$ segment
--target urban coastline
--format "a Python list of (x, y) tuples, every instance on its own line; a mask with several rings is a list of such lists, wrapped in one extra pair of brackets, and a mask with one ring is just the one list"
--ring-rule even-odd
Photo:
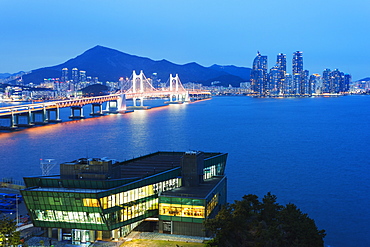
[[(248, 81), (240, 81), (237, 87), (235, 82), (229, 84), (225, 81), (211, 80), (207, 83), (200, 83), (189, 81), (183, 83), (184, 88), (188, 90), (206, 90), (212, 93), (213, 96), (220, 95), (245, 95), (257, 97), (305, 97), (328, 96), (339, 96), (351, 94), (370, 94), (370, 79), (366, 78), (352, 82), (352, 76), (337, 69), (332, 70), (328, 69), (323, 70), (322, 74), (314, 73), (310, 75), (308, 70), (304, 69), (303, 64), (303, 52), (297, 51), (293, 53), (291, 75), (287, 71), (287, 64), (286, 55), (281, 53), (277, 55), (276, 63), (268, 72), (268, 57), (258, 53), (253, 62), (250, 74), (245, 74), (243, 78), (248, 78)], [(56, 76), (52, 78), (46, 78), (36, 82), (23, 79), (33, 74), (33, 72), (22, 72), (0, 79), (0, 102), (33, 102), (71, 99), (81, 97), (93, 96), (110, 94), (127, 90), (129, 85), (131, 85), (132, 76), (127, 75), (116, 79), (118, 81), (109, 81), (99, 80), (98, 75), (89, 75), (89, 71), (83, 70), (75, 67), (71, 68), (64, 67), (59, 72), (59, 77), (57, 71), (53, 72)], [(146, 78), (151, 86), (159, 90), (168, 87), (169, 82), (158, 78), (158, 72), (150, 73), (150, 77)]]
[[(317, 241), (313, 246), (322, 246), (326, 231), (317, 229), (316, 225), (293, 204), (281, 206), (276, 203), (276, 197), (269, 192), (260, 203), (255, 196), (250, 194), (231, 205), (227, 203), (227, 181), (225, 170), (228, 154), (218, 150), (211, 152), (194, 150), (178, 152), (160, 151), (121, 162), (114, 159), (102, 158), (82, 158), (60, 164), (60, 175), (49, 175), (52, 163), (43, 163), (43, 176), (24, 177), (24, 186), (11, 180), (3, 179), (0, 210), (3, 214), (7, 214), (16, 227), (12, 233), (16, 237), (20, 237), (24, 245), (52, 245), (56, 246), (73, 245), (99, 246), (99, 240), (105, 246), (117, 246), (135, 238), (171, 239), (186, 242), (229, 245), (231, 240), (222, 238), (221, 225), (225, 222), (232, 225), (241, 219), (219, 220), (229, 212), (237, 212), (237, 206), (248, 204), (250, 212), (254, 211), (256, 219), (247, 233), (241, 231), (237, 234), (252, 234), (255, 245), (261, 241), (254, 232), (262, 229), (253, 225), (263, 224), (275, 226), (275, 218), (283, 217), (287, 212), (295, 212), (303, 225), (298, 226), (308, 231), (315, 231), (312, 235)], [(279, 53), (275, 66), (267, 71), (267, 56), (262, 56), (259, 52), (254, 60), (249, 82), (240, 82), (240, 87), (226, 86), (216, 86), (222, 82), (212, 81), (210, 86), (192, 82), (182, 83), (178, 74), (169, 76), (169, 80), (163, 84), (154, 72), (148, 79), (142, 71), (137, 75), (134, 69), (130, 77), (120, 77), (117, 82), (100, 82), (97, 76), (87, 76), (86, 71), (72, 68), (69, 76), (69, 68), (62, 68), (60, 78), (49, 78), (36, 85), (22, 83), (22, 73), (3, 81), (2, 101), (14, 106), (4, 106), (0, 108), (1, 128), (8, 131), (61, 122), (59, 108), (71, 108), (70, 120), (85, 119), (84, 106), (91, 105), (91, 117), (101, 116), (109, 114), (123, 114), (135, 111), (149, 110), (154, 107), (145, 105), (146, 99), (163, 99), (167, 105), (189, 103), (223, 95), (239, 95), (263, 98), (310, 97), (334, 97), (352, 94), (369, 94), (369, 81), (351, 82), (351, 75), (335, 70), (325, 69), (322, 75), (316, 74), (309, 75), (309, 71), (303, 69), (303, 53), (298, 51), (293, 53), (292, 66), (292, 74), (287, 74), (286, 55)], [(265, 216), (268, 206), (274, 206), (274, 213), (280, 216)], [(269, 230), (263, 229), (266, 234), (270, 234)]]

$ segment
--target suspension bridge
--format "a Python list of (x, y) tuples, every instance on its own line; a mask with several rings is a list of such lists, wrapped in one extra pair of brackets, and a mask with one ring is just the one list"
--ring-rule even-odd
[(168, 82), (166, 87), (158, 89), (154, 88), (151, 82), (147, 79), (141, 70), (139, 75), (133, 70), (132, 79), (128, 80), (129, 84), (127, 91), (125, 85), (124, 85), (121, 92), (125, 94), (126, 99), (132, 99), (134, 108), (138, 106), (137, 101), (139, 100), (140, 107), (144, 107), (143, 102), (145, 98), (158, 97), (169, 97), (169, 103), (176, 102), (185, 102), (190, 100), (189, 96), (189, 92), (184, 88), (180, 80), (178, 75), (174, 76), (171, 74)]
[[(5, 121), (0, 121), (0, 129), (13, 130), (23, 127), (29, 127), (51, 123), (61, 122), (59, 110), (62, 108), (70, 107), (71, 111), (70, 119), (81, 119), (85, 118), (83, 110), (83, 106), (87, 105), (91, 105), (91, 116), (98, 116), (110, 113), (124, 113), (128, 110), (147, 109), (144, 105), (144, 99), (153, 98), (169, 98), (168, 104), (188, 102), (192, 97), (203, 98), (210, 98), (210, 91), (194, 90), (190, 91), (185, 89), (180, 80), (179, 76), (170, 74), (169, 80), (164, 87), (158, 88), (153, 87), (152, 83), (147, 79), (142, 70), (138, 75), (134, 70), (131, 78), (124, 83), (118, 93), (102, 96), (84, 97), (58, 101), (43, 102), (34, 104), (28, 104), (4, 107), (0, 107), (0, 119), (5, 119)], [(126, 100), (132, 100), (132, 106), (127, 106)], [(106, 109), (103, 111), (103, 105), (106, 101)]]

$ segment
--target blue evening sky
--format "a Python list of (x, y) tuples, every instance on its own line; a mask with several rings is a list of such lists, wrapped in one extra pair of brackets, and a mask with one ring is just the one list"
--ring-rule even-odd
[(370, 49), (369, 45), (370, 35), (370, 1), (364, 0), (252, 0), (111, 0), (0, 0), (0, 73), (25, 71), (59, 64), (82, 53), (97, 44), (131, 54), (147, 57), (156, 60), (166, 59), (172, 62), (181, 64), (195, 62), (207, 67), (213, 64), (251, 67), (257, 50), (268, 57), (269, 68), (275, 64), (277, 54), (281, 52), (287, 55), (288, 72), (291, 73), (291, 62), (293, 51), (303, 51), (304, 67), (312, 73), (321, 73), (325, 68), (338, 69), (346, 73), (350, 73), (355, 80), (370, 76)]

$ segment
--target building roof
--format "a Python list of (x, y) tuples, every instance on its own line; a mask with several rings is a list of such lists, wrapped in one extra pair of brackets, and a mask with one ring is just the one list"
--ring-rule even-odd
[(168, 152), (170, 153), (164, 152), (158, 152), (151, 154), (147, 155), (136, 158), (120, 163), (121, 178), (143, 177), (155, 174), (180, 166), (181, 157), (185, 153), (172, 152), (174, 153)]
[[(121, 178), (143, 177), (155, 174), (177, 167), (181, 167), (181, 158), (186, 152), (162, 152), (162, 151), (147, 155), (136, 158), (131, 159), (120, 163), (121, 173)], [(208, 153), (204, 152), (205, 159), (217, 155), (222, 153)]]

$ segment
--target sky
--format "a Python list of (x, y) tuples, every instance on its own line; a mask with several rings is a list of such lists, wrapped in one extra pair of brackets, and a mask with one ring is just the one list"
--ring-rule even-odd
[(214, 64), (251, 67), (258, 50), (263, 55), (267, 55), (269, 68), (274, 67), (277, 53), (284, 53), (287, 57), (287, 72), (291, 73), (291, 63), (293, 51), (303, 51), (304, 68), (310, 72), (322, 74), (323, 69), (336, 69), (352, 75), (354, 81), (370, 76), (370, 1), (364, 0), (252, 0), (134, 0), (65, 0), (61, 1), (39, 0), (0, 0), (0, 73), (12, 73), (60, 64), (97, 45), (108, 47), (127, 53), (157, 60), (165, 59), (178, 64), (194, 62), (204, 66), (210, 66)]

